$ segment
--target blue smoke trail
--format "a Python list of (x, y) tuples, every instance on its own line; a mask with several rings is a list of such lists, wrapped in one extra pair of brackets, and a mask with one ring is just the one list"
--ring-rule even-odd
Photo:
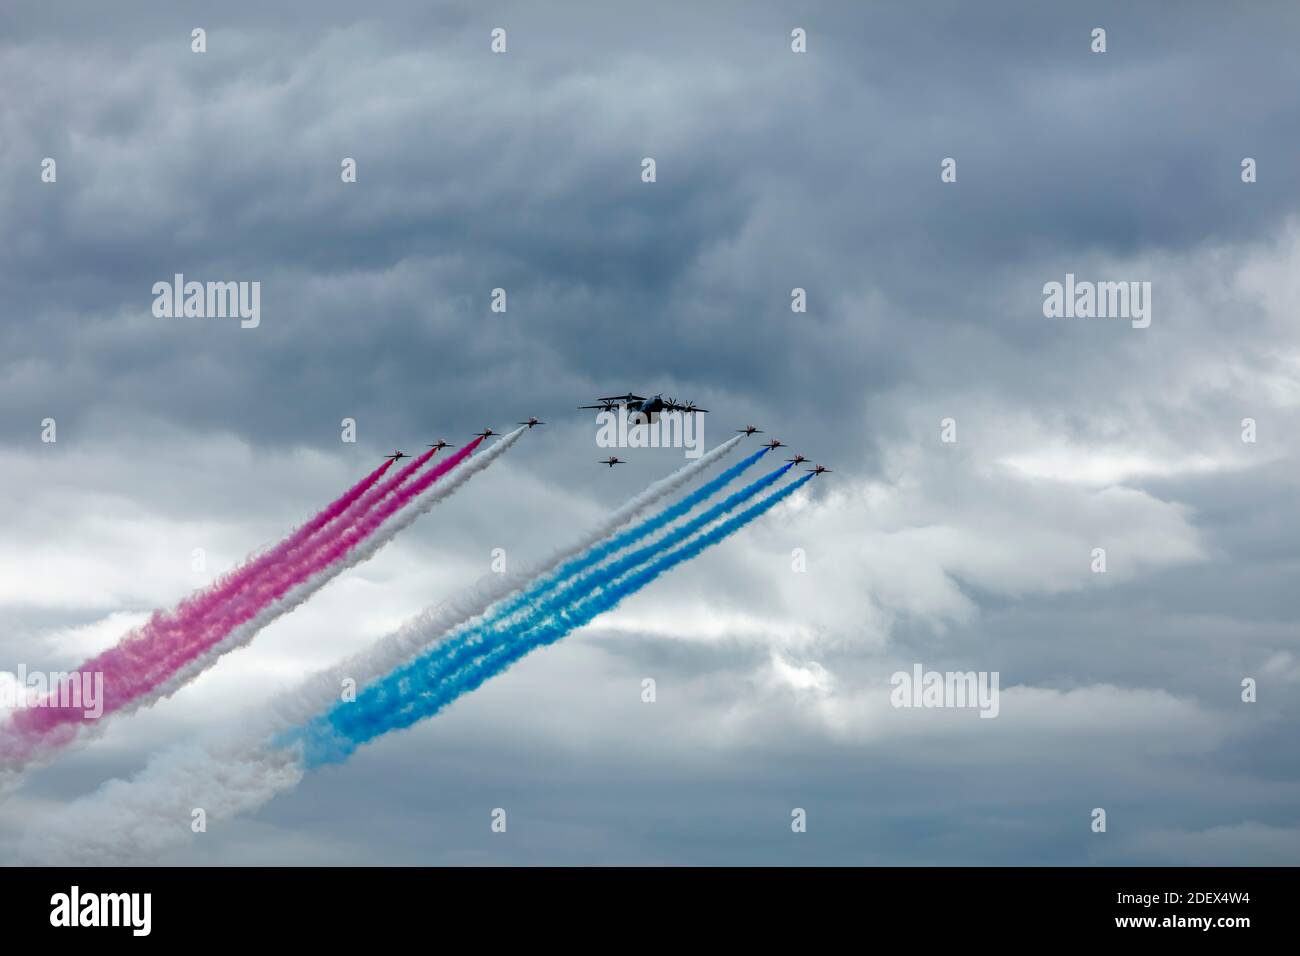
[[(481, 645), (494, 634), (518, 627), (521, 621), (568, 603), (595, 587), (598, 581), (616, 576), (643, 562), (666, 545), (662, 540), (630, 553), (601, 571), (599, 580), (588, 584), (579, 575), (606, 557), (668, 525), (732, 481), (771, 449), (766, 447), (750, 455), (679, 501), (623, 532), (610, 536), (495, 606), (475, 621), (468, 622), (452, 631), (425, 655), (429, 667), (437, 666), (441, 672), (450, 672), (474, 655), (483, 653)], [(670, 544), (684, 539), (778, 479), (793, 465), (787, 464), (724, 500), (672, 532)], [(579, 583), (585, 584), (585, 590), (577, 590)]]
[(610, 555), (646, 537), (680, 517), (733, 481), (772, 448), (765, 446), (721, 473), (678, 502), (622, 532), (615, 534), (568, 561), (539, 581), (498, 605), (483, 623), (490, 623), (502, 619), (536, 603), (538, 599), (572, 577), (603, 560)]
[[(455, 629), (421, 657), (427, 670), (436, 677), (453, 671), (468, 659), (483, 653), (482, 644), (494, 634), (519, 628), (523, 620), (531, 619), (539, 612), (547, 613), (590, 591), (601, 581), (620, 574), (646, 560), (657, 551), (690, 535), (776, 480), (794, 465), (788, 464), (737, 492), (655, 543), (630, 554), (607, 567), (582, 590), (577, 590), (579, 579), (548, 600), (547, 595), (609, 554), (662, 528), (732, 481), (772, 449), (764, 447), (732, 466), (678, 502), (622, 532), (610, 536), (485, 612), (482, 616)], [(375, 707), (381, 707), (386, 698), (397, 691), (380, 678), (367, 689), (367, 694), (379, 697)], [(272, 742), (276, 746), (288, 746), (301, 736), (301, 728), (276, 735)]]
[[(553, 571), (490, 608), (476, 623), (469, 623), (455, 630), (439, 643), (435, 650), (455, 666), (465, 655), (461, 648), (476, 641), (484, 634), (502, 627), (502, 622), (513, 616), (535, 613), (545, 596), (579, 574), (625, 547), (650, 535), (676, 520), (729, 484), (772, 449), (765, 446), (724, 471), (679, 501), (624, 531), (614, 534), (567, 561)], [(730, 509), (761, 486), (754, 484), (739, 494), (730, 496), (721, 508), (716, 507), (687, 525), (693, 532)], [(648, 556), (649, 550), (641, 549), (633, 563), (639, 563)], [(764, 486), (775, 480), (783, 470), (762, 480)]]
[[(611, 580), (647, 560), (656, 553), (685, 539), (781, 478), (794, 464), (787, 463), (739, 490), (657, 540), (627, 554), (606, 566), (583, 577), (571, 572), (572, 580), (551, 597), (542, 599), (563, 581), (558, 580), (544, 581), (521, 593), (518, 603), (523, 611), (507, 622), (506, 615), (495, 615), (495, 621), (486, 621), (456, 638), (465, 641), (471, 640), (494, 627), (498, 630), (517, 625), (521, 619), (533, 618), (540, 612), (548, 613), (555, 608), (565, 606), (605, 581)], [(668, 518), (661, 522), (657, 519), (672, 512), (675, 518), (690, 509), (680, 507), (680, 503), (650, 521), (660, 527), (672, 519)], [(589, 553), (571, 562), (581, 570), (595, 564), (596, 560), (588, 560)], [(612, 540), (593, 549), (605, 555), (617, 549)]]
[(675, 504), (635, 526), (610, 538), (564, 564), (551, 576), (551, 580), (557, 582), (567, 578), (587, 568), (626, 546), (640, 540), (682, 516), (731, 482), (771, 450), (770, 446), (765, 446), (726, 470)]
[[(557, 608), (536, 625), (519, 625), (502, 641), (446, 677), (439, 677), (439, 667), (429, 668), (433, 652), (405, 665), (365, 690), (355, 702), (338, 704), (302, 727), (293, 739), (303, 741), (306, 766), (313, 767), (344, 760), (360, 745), (391, 730), (407, 727), (431, 715), (505, 669), (532, 650), (554, 642), (608, 610), (673, 567), (693, 557), (771, 509), (811, 479), (810, 473), (765, 497), (742, 512), (665, 553), (642, 568), (615, 579), (600, 578), (608, 583), (586, 598)], [(675, 536), (668, 536), (659, 544), (676, 543)]]
[[(657, 540), (585, 575), (581, 575), (548, 597), (549, 584), (544, 583), (526, 591), (528, 607), (511, 617), (495, 616), (458, 631), (425, 654), (421, 660), (425, 683), (432, 683), (487, 652), (495, 644), (525, 630), (532, 622), (557, 612), (677, 544), (690, 538), (695, 533), (774, 483), (794, 466), (787, 463), (741, 489)], [(383, 678), (368, 687), (365, 694), (368, 708), (375, 712), (384, 712), (396, 706), (405, 690), (399, 682)], [(353, 701), (345, 704), (350, 712), (357, 708)], [(294, 740), (292, 732), (287, 740)]]

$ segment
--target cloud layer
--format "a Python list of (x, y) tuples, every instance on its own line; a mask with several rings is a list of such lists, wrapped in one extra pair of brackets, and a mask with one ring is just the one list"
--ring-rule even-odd
[[(0, 832), (38, 847), (70, 802), (171, 744), (221, 739), (246, 710), (487, 573), (494, 547), (523, 567), (683, 460), (675, 450), (620, 451), (628, 466), (598, 470), (593, 422), (574, 407), (604, 393), (661, 391), (705, 405), (710, 446), (750, 420), (835, 471), (769, 518), (421, 726), (378, 742), (258, 811), (158, 853), (177, 862), (1290, 863), (1300, 861), (1300, 749), (1296, 745), (1296, 439), (1300, 422), (1300, 210), (1294, 9), (1104, 5), (1077, 13), (1039, 4), (815, 5), (796, 14), (778, 5), (428, 4), (323, 2), (306, 17), (244, 1), (204, 11), (169, 4), (17, 6), (0, 32), (0, 214), (11, 242), (0, 264), (0, 670), (65, 668), (205, 580), (191, 557), (201, 547), (214, 573), (278, 537), (389, 452), (538, 416), (548, 421), (448, 504), (172, 700), (120, 724), (0, 803)], [(1000, 671), (1000, 716), (890, 708), (889, 675), (919, 662), (929, 669)], [(1152, 324), (1044, 318), (1042, 286), (1065, 276), (1153, 283)], [(179, 272), (194, 279), (261, 281), (262, 323), (153, 317), (150, 286)], [(509, 834), (490, 834), (489, 812), (508, 808)], [(490, 53), (489, 30), (507, 28), (508, 54)], [(1092, 27), (1107, 28), (1108, 52), (1088, 52)], [(790, 833), (791, 808), (808, 809), (808, 833)], [(1108, 809), (1108, 833), (1089, 832), (1092, 808)], [(808, 53), (789, 52), (792, 28), (808, 30)], [(342, 419), (357, 420), (358, 444), (339, 442)], [(340, 183), (342, 158), (357, 159), (358, 182)], [(792, 288), (807, 290), (808, 313), (790, 312)], [(1258, 161), (1258, 183), (1241, 182), (1242, 158)], [(190, 52), (190, 30), (202, 26), (209, 52)], [(940, 182), (942, 158), (957, 159), (957, 182)], [(492, 289), (507, 289), (508, 312), (490, 311)], [(43, 158), (57, 160), (58, 182), (40, 182)], [(657, 183), (640, 181), (645, 156), (656, 158)], [(1246, 677), (1258, 681), (1258, 703), (1240, 701)], [(43, 419), (56, 419), (58, 442), (41, 442)]]

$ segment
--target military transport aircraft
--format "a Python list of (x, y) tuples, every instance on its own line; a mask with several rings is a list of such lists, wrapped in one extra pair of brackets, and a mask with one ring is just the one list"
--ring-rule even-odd
[(631, 416), (639, 417), (644, 421), (654, 421), (659, 414), (665, 411), (679, 411), (687, 413), (708, 413), (708, 409), (700, 408), (693, 402), (681, 403), (670, 397), (665, 398), (662, 392), (647, 398), (630, 392), (624, 395), (598, 398), (596, 404), (578, 407), (582, 409), (595, 409), (610, 411), (619, 406), (625, 406)]

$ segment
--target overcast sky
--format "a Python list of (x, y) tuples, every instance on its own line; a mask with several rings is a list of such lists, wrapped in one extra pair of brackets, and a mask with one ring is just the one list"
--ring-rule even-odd
[[(204, 582), (190, 568), (195, 547), (220, 571), (280, 537), (391, 452), (537, 415), (548, 422), (387, 548), (181, 692), (35, 774), (0, 806), (0, 836), (30, 835), (109, 778), (131, 776), (162, 748), (232, 729), (244, 713), (487, 574), (494, 547), (521, 563), (543, 556), (684, 460), (680, 449), (617, 450), (629, 464), (605, 470), (585, 403), (602, 394), (664, 392), (702, 404), (710, 447), (751, 421), (833, 471), (781, 509), (412, 730), (377, 741), (249, 816), (220, 823), (161, 860), (188, 863), (1300, 863), (1300, 568), (1297, 437), (1300, 426), (1300, 10), (1289, 4), (811, 3), (253, 3), (7, 3), (0, 15), (0, 291), (0, 670), (69, 668)], [(891, 708), (890, 675), (914, 666), (1000, 673), (1000, 715)], [(154, 317), (152, 285), (179, 272), (188, 279), (261, 282), (261, 321)], [(1151, 283), (1151, 321), (1045, 318), (1043, 286), (1077, 279)], [(509, 810), (508, 833), (489, 832), (492, 808)], [(807, 809), (808, 833), (791, 833), (793, 807)], [(341, 419), (357, 420), (358, 442), (340, 441)], [(357, 183), (340, 182), (342, 158), (356, 159)], [(494, 27), (507, 30), (507, 53), (490, 51)], [(508, 312), (489, 309), (495, 287), (507, 289)], [(191, 52), (193, 28), (207, 30), (207, 53)], [(807, 313), (791, 312), (793, 288), (806, 289)], [(793, 29), (807, 30), (807, 53), (791, 52)]]

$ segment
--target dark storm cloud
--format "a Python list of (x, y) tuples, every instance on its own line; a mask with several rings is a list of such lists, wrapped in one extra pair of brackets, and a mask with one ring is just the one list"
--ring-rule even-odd
[[(34, 370), (5, 390), (6, 430), (15, 438), (53, 408), (78, 421), (91, 405), (124, 412), (165, 405), (174, 418), (263, 440), (328, 442), (342, 409), (397, 435), (420, 430), (429, 412), (450, 423), (515, 415), (522, 394), (553, 415), (593, 391), (661, 387), (818, 432), (837, 410), (918, 376), (954, 326), (983, 328), (981, 368), (958, 374), (983, 380), (991, 363), (1016, 376), (1022, 339), (1045, 335), (1033, 321), (1043, 275), (1026, 276), (1019, 315), (998, 298), (1008, 268), (1088, 250), (1186, 249), (1206, 240), (1262, 234), (1295, 207), (1295, 187), (1267, 167), (1292, 149), (1295, 126), (1269, 91), (1287, 88), (1287, 57), (1259, 54), (1284, 36), (1275, 20), (1204, 8), (1204, 28), (1171, 36), (1166, 17), (1114, 8), (1081, 20), (1030, 6), (998, 13), (957, 5), (916, 12), (820, 6), (809, 12), (812, 54), (787, 57), (788, 17), (731, 6), (668, 17), (597, 9), (422, 12), (287, 18), (235, 4), (214, 21), (190, 11), (139, 12), (136, 28), (79, 37), (38, 14), (7, 52), (13, 100), (7, 125), (5, 221), (21, 240), (5, 268), (11, 316), (3, 338), (8, 361)], [(149, 285), (180, 270), (190, 277), (262, 280), (264, 328), (151, 318)], [(1243, 199), (1235, 167), (1244, 152), (1262, 157), (1262, 181)], [(510, 25), (513, 51), (502, 59), (486, 52), (486, 23)], [(1112, 52), (1087, 54), (1087, 23), (1107, 22)], [(188, 52), (188, 27), (202, 20), (211, 32), (209, 54)], [(47, 153), (61, 162), (57, 188), (37, 181), (37, 163)], [(959, 158), (959, 187), (937, 184), (939, 158)], [(488, 312), (488, 293), (501, 285), (512, 297), (508, 316)], [(790, 288), (809, 289), (810, 315), (790, 315)], [(359, 159), (360, 183), (337, 182), (343, 155)], [(641, 155), (658, 158), (660, 182), (638, 182)]]
[[(1147, 723), (1185, 716), (1189, 727), (1113, 728), (1052, 751), (1013, 719), (961, 743), (829, 732), (759, 677), (775, 652), (801, 664), (800, 647), (772, 647), (737, 624), (709, 644), (624, 628), (545, 652), (423, 727), (376, 744), (178, 860), (337, 862), (1142, 862), (1150, 853), (1214, 862), (1215, 826), (1296, 827), (1293, 682), (1262, 669), (1294, 646), (1294, 404), (1263, 372), (1294, 381), (1276, 342), (1281, 323), (1226, 278), (1277, 250), (1299, 205), (1298, 10), (1288, 5), (812, 4), (795, 12), (772, 5), (326, 3), (10, 5), (0, 30), (0, 213), (7, 249), (0, 261), (0, 434), (13, 454), (46, 451), (95, 474), (51, 473), (45, 495), (6, 484), (15, 531), (34, 538), (60, 526), (55, 490), (91, 487), (116, 503), (153, 495), (151, 515), (176, 521), (187, 509), (268, 537), (303, 508), (291, 472), (231, 455), (228, 475), (186, 443), (246, 441), (262, 457), (308, 447), (354, 465), (359, 453), (337, 441), (340, 418), (356, 417), (366, 449), (454, 439), (536, 413), (551, 423), (400, 544), (459, 584), (474, 580), (489, 545), (532, 559), (571, 535), (573, 522), (679, 464), (677, 455), (637, 455), (622, 473), (593, 474), (589, 421), (572, 408), (598, 394), (662, 389), (708, 406), (710, 444), (750, 419), (829, 463), (846, 482), (878, 478), (921, 505), (811, 542), (791, 520), (658, 583), (656, 600), (681, 612), (736, 610), (778, 621), (790, 608), (760, 574), (803, 545), (826, 567), (852, 563), (859, 538), (896, 543), (913, 527), (980, 537), (1007, 555), (994, 571), (935, 546), (940, 574), (849, 584), (807, 614), (861, 606), (886, 618), (887, 647), (831, 621), (806, 653), (867, 699), (901, 662), (1003, 671), (1005, 684), (1065, 693), (1108, 685), (1133, 695), (1095, 698)], [(1159, 458), (1226, 455), (1244, 415), (1261, 416), (1261, 455), (1208, 473), (1138, 474), (1143, 518), (1176, 513), (1199, 536), (1194, 559), (1171, 546), (1132, 575), (1085, 583), (1047, 571), (1038, 525), (1056, 525), (1081, 555), (1115, 525), (1074, 520), (1080, 497), (988, 477), (1008, 435), (1133, 445)], [(1149, 330), (1044, 321), (1041, 286), (1066, 273), (1156, 282), (1157, 314)], [(263, 324), (153, 318), (151, 285), (179, 271), (192, 280), (260, 280)], [(32, 783), (35, 797), (61, 801), (144, 759), (119, 736)], [(11, 654), (32, 658), (40, 630), (89, 622), (86, 610), (9, 610)], [(1087, 811), (1101, 802), (1150, 838), (1086, 844)], [(664, 683), (667, 716), (631, 709), (643, 674)], [(937, 451), (924, 443), (946, 413), (960, 417), (964, 445)], [(493, 840), (484, 814), (509, 805), (519, 838)], [(179, 449), (153, 466), (158, 488), (134, 487), (152, 444)], [(808, 804), (809, 838), (791, 847), (788, 810)], [(1242, 713), (1239, 681), (1261, 676), (1259, 711)], [(59, 418), (60, 448), (39, 448), (39, 421)], [(151, 594), (131, 591), (97, 607), (144, 607)], [(509, 54), (488, 53), (489, 28), (509, 29)], [(716, 744), (729, 720), (763, 731)], [(788, 52), (792, 27), (808, 28), (809, 54)], [(59, 160), (57, 186), (38, 181), (43, 156)], [(1108, 53), (1087, 52), (1092, 27), (1108, 29)], [(208, 29), (208, 54), (188, 51), (193, 26)], [(1242, 157), (1259, 160), (1259, 183), (1240, 183)], [(958, 183), (939, 183), (939, 161), (958, 159)], [(358, 159), (359, 182), (339, 182), (342, 157)], [(794, 286), (808, 289), (809, 314), (790, 313)], [(658, 183), (639, 182), (641, 157), (657, 159)], [(380, 789), (391, 812), (357, 816)], [(487, 308), (496, 286), (510, 295), (505, 316)], [(339, 480), (333, 470), (310, 481), (313, 497)], [(968, 602), (965, 618), (925, 587)], [(1247, 832), (1245, 859), (1269, 858)]]

